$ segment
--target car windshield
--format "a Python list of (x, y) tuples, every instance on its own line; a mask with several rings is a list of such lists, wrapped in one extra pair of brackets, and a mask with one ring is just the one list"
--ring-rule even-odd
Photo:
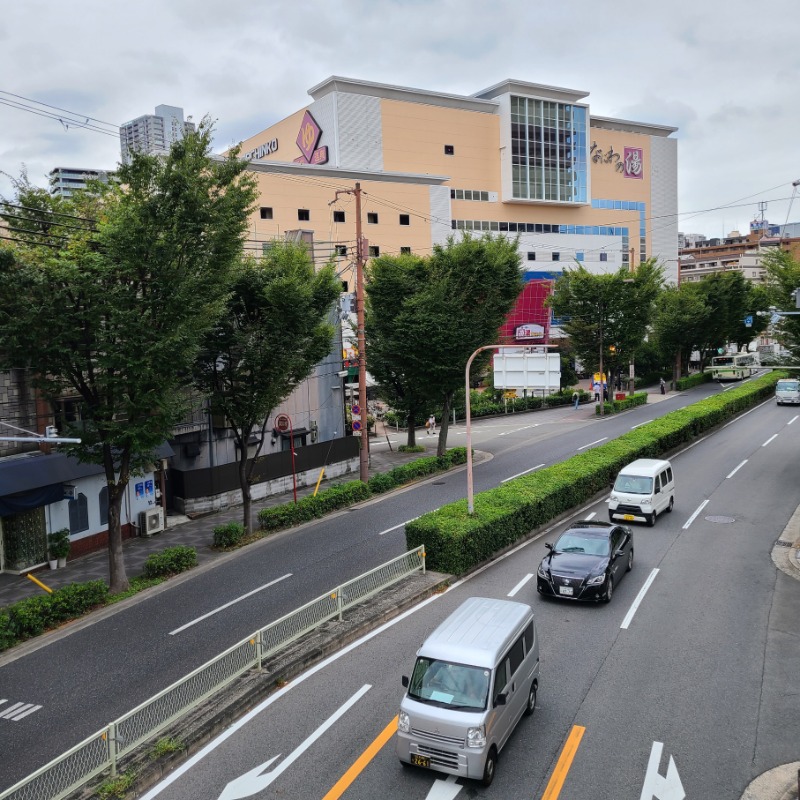
[(800, 382), (792, 380), (778, 380), (776, 387), (776, 391), (797, 391), (800, 386)]
[(603, 537), (586, 535), (579, 533), (567, 531), (557, 541), (554, 548), (555, 552), (566, 553), (581, 553), (598, 556), (608, 556), (610, 551), (609, 540)]
[(652, 494), (653, 479), (649, 477), (636, 476), (620, 474), (617, 479), (614, 485), (614, 491), (636, 494)]
[(482, 710), (486, 708), (489, 684), (490, 670), (486, 669), (422, 657), (418, 657), (411, 679), (408, 692), (409, 696), (419, 701), (461, 710)]

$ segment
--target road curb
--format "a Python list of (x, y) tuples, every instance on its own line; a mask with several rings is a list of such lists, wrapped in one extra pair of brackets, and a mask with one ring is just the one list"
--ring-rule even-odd
[(800, 580), (800, 506), (798, 506), (771, 551), (771, 558), (776, 567), (783, 572), (796, 580)]
[(779, 766), (760, 775), (749, 785), (741, 797), (741, 800), (798, 800), (798, 770), (800, 770), (800, 761)]

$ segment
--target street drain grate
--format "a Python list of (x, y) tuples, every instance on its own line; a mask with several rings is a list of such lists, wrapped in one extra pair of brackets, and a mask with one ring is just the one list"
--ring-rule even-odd
[(435, 481), (434, 480), (433, 485), (446, 485), (446, 481)]
[(728, 516), (714, 515), (706, 516), (705, 519), (707, 521), (720, 524), (726, 524), (735, 522), (735, 518)]
[(777, 540), (775, 544), (780, 547), (792, 547), (793, 543), (788, 541), (782, 540)]

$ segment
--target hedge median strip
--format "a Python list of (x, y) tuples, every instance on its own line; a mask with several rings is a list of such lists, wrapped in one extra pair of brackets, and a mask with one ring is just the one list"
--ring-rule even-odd
[(637, 458), (656, 458), (692, 440), (772, 395), (775, 383), (782, 374), (773, 372), (732, 391), (710, 397), (645, 424), (612, 441), (570, 458), (566, 461), (510, 481), (497, 488), (475, 495), (474, 515), (468, 515), (466, 499), (450, 504), (405, 524), (408, 549), (426, 545), (426, 568), (450, 574), (462, 575), (494, 554), (524, 537), (531, 531), (545, 525), (559, 515), (587, 501), (599, 492), (608, 488), (621, 468)]

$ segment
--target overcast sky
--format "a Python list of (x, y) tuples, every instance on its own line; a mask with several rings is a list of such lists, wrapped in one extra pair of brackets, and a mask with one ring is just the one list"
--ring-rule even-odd
[[(800, 178), (800, 6), (799, 0), (673, 0), (669, 3), (589, 0), (546, 2), (458, 0), (290, 0), (138, 0), (134, 3), (113, 0), (6, 0), (0, 12), (0, 171), (17, 176), (24, 163), (33, 182), (42, 185), (53, 166), (112, 169), (119, 159), (119, 139), (6, 105), (27, 98), (117, 126), (164, 104), (182, 107), (196, 122), (208, 113), (216, 120), (215, 149), (219, 150), (250, 136), (311, 102), (306, 90), (333, 75), (458, 94), (471, 94), (508, 78), (587, 91), (592, 114), (679, 127), (679, 230), (721, 237), (737, 227), (743, 233), (758, 212), (758, 201), (767, 201), (766, 218), (774, 224), (800, 220), (800, 199), (793, 203), (793, 181)], [(0, 194), (11, 196), (11, 182), (0, 174)]]

